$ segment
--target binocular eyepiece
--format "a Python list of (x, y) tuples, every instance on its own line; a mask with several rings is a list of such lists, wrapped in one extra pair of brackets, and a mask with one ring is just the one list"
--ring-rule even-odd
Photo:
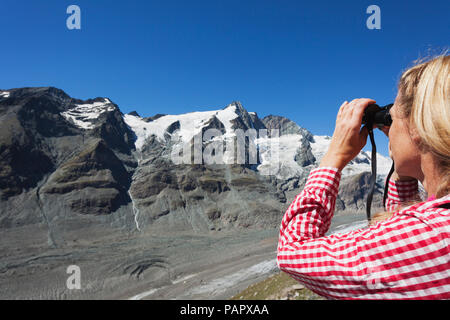
[(365, 109), (362, 121), (362, 125), (365, 125), (372, 129), (375, 124), (380, 129), (386, 126), (390, 127), (392, 123), (392, 119), (390, 115), (389, 111), (393, 104), (389, 104), (385, 106), (381, 107), (376, 104), (371, 104)]

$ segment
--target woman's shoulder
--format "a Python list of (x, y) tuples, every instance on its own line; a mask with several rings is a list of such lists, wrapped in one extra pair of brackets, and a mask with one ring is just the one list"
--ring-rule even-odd
[(440, 225), (444, 225), (448, 229), (450, 229), (450, 195), (448, 195), (437, 199), (420, 202), (407, 207), (403, 208), (397, 212), (395, 212), (393, 216), (412, 216), (417, 218), (430, 225), (434, 225), (436, 223)]

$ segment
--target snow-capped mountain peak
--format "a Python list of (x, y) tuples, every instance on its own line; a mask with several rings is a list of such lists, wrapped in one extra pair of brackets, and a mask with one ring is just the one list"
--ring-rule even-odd
[[(266, 129), (268, 135), (258, 132), (253, 142), (259, 150), (259, 160), (256, 169), (261, 175), (274, 175), (280, 179), (288, 179), (292, 177), (301, 175), (318, 165), (326, 152), (332, 137), (314, 135), (289, 119), (278, 116), (267, 116), (261, 122), (255, 112), (247, 112), (239, 102), (236, 101), (219, 110), (192, 112), (176, 115), (164, 115), (152, 120), (144, 119), (136, 113), (124, 115), (124, 121), (136, 135), (135, 147), (138, 151), (143, 148), (148, 138), (154, 135), (163, 145), (169, 137), (175, 144), (191, 142), (194, 136), (209, 128), (219, 128), (222, 133), (220, 138), (224, 141), (237, 136), (236, 129)], [(369, 153), (363, 151), (346, 166), (343, 173), (351, 175), (371, 171), (371, 157)], [(378, 153), (378, 174), (385, 177), (390, 169), (391, 160)], [(270, 130), (276, 129), (280, 132), (271, 137)], [(259, 125), (255, 126), (258, 121)]]
[[(188, 142), (205, 127), (206, 127), (215, 116), (223, 125), (225, 129), (225, 135), (233, 132), (233, 125), (232, 121), (238, 117), (237, 109), (238, 107), (236, 103), (232, 103), (220, 110), (191, 112), (177, 115), (168, 115), (162, 116), (152, 121), (148, 122), (141, 117), (135, 115), (129, 114), (124, 115), (124, 120), (126, 123), (136, 135), (137, 139), (135, 145), (138, 150), (142, 148), (147, 138), (154, 135), (161, 141), (165, 141), (165, 133), (174, 134), (176, 130), (177, 138), (183, 142)], [(175, 130), (167, 130), (176, 126)]]

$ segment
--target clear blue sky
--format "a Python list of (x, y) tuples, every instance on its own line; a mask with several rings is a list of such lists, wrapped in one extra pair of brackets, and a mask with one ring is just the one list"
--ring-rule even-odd
[[(0, 0), (0, 89), (28, 86), (56, 86), (74, 97), (84, 99), (100, 96), (112, 99), (125, 113), (136, 109), (143, 117), (159, 113), (173, 114), (224, 107), (234, 100), (240, 100), (248, 111), (256, 111), (260, 117), (270, 114), (286, 116), (316, 134), (332, 135), (337, 109), (343, 101), (359, 97), (370, 97), (385, 105), (395, 98), (397, 81), (400, 74), (417, 57), (427, 55), (430, 49), (439, 51), (449, 45), (450, 1), (319, 1), (266, 1), (262, 0), (156, 1), (50, 0), (40, 1)], [(381, 8), (381, 30), (366, 29), (366, 8), (373, 3)], [(68, 30), (66, 26), (67, 6), (75, 4), (81, 8), (81, 30)], [(387, 139), (378, 134), (379, 152), (387, 154)]]

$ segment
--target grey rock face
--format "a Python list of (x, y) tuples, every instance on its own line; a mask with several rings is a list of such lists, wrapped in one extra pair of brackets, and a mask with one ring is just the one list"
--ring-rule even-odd
[(302, 134), (301, 128), (295, 123), (292, 121), (286, 118), (279, 116), (272, 115), (268, 115), (262, 119), (262, 121), (267, 129), (270, 131), (272, 129), (278, 129), (280, 135), (295, 134)]
[[(71, 194), (69, 205), (75, 212), (86, 214), (109, 214), (115, 211), (120, 205), (128, 203), (129, 199), (126, 194), (131, 182), (130, 175), (126, 170), (123, 164), (111, 150), (107, 146), (103, 140), (98, 140), (81, 152), (60, 166), (50, 177), (47, 182), (41, 189), (41, 193), (54, 194)], [(87, 193), (81, 192), (83, 190), (90, 190)]]
[(156, 114), (156, 115), (149, 117), (144, 118), (144, 121), (149, 122), (153, 121), (157, 119), (166, 115), (167, 114)]
[(241, 103), (237, 101), (231, 103), (228, 107), (233, 106), (237, 107), (236, 108), (236, 112), (238, 116), (237, 118), (232, 120), (233, 125), (233, 129), (241, 129), (245, 131), (249, 129), (254, 129), (258, 130), (261, 129), (265, 129), (266, 127), (262, 121), (260, 121), (256, 114), (251, 114), (246, 111), (243, 107)]
[(301, 141), (301, 145), (298, 150), (294, 158), (294, 159), (299, 165), (303, 167), (315, 164), (316, 163), (316, 159), (313, 154), (312, 151), (311, 146), (307, 137), (303, 136)]
[[(105, 100), (101, 98), (83, 101), (71, 98), (60, 89), (51, 88), (26, 88), (9, 90), (9, 99), (0, 99), (0, 120), (1, 124), (0, 141), (0, 193), (4, 206), (11, 208), (0, 211), (0, 222), (4, 219), (12, 219), (29, 214), (27, 219), (21, 219), (21, 225), (37, 220), (31, 217), (35, 211), (37, 201), (41, 209), (52, 206), (56, 209), (72, 210), (74, 214), (110, 214), (129, 201), (127, 193), (130, 183), (130, 177), (135, 161), (131, 153), (134, 149), (133, 134), (124, 123), (121, 112), (112, 104), (94, 120), (95, 127), (90, 130), (81, 129), (62, 115), (69, 110), (76, 110), (77, 105), (93, 104)], [(38, 199), (26, 202), (20, 210), (20, 214), (12, 212), (14, 207), (7, 204), (15, 202), (17, 197), (22, 197), (27, 194), (34, 195)], [(53, 203), (41, 203), (51, 199)]]
[[(371, 173), (365, 172), (348, 177), (343, 177), (339, 192), (339, 210), (350, 212), (352, 211), (365, 211), (367, 194), (369, 190)], [(384, 186), (378, 182), (375, 186), (375, 191), (372, 203), (372, 212), (382, 211), (383, 209), (382, 201), (383, 197)]]

